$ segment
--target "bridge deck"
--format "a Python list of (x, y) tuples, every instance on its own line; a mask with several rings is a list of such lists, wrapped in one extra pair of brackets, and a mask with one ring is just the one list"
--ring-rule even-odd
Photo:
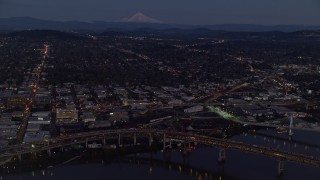
[(172, 139), (189, 142), (198, 142), (196, 143), (222, 148), (238, 150), (244, 152), (259, 154), (280, 159), (318, 167), (320, 167), (320, 159), (306, 156), (305, 155), (286, 152), (281, 151), (267, 147), (265, 147), (247, 144), (240, 142), (224, 139), (220, 139), (211, 137), (185, 133), (175, 132), (156, 130), (150, 130), (140, 129), (130, 130), (126, 129), (124, 130), (119, 130), (99, 131), (82, 133), (76, 134), (60, 137), (48, 139), (47, 141), (42, 141), (31, 143), (19, 145), (10, 146), (0, 149), (0, 158), (10, 157), (25, 154), (43, 151), (61, 147), (84, 143), (92, 141), (101, 140), (105, 139), (108, 140), (113, 139), (117, 139), (121, 134), (121, 137), (132, 138), (136, 135), (136, 137), (147, 138), (151, 137), (161, 139), (165, 136), (168, 139)]

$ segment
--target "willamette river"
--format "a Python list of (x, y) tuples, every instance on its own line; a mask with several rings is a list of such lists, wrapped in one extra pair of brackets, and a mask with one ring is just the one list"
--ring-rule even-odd
[[(96, 179), (100, 180), (113, 179), (138, 179), (167, 180), (172, 179), (176, 180), (201, 179), (230, 179), (272, 180), (277, 178), (277, 171), (278, 161), (273, 158), (230, 150), (226, 150), (226, 162), (222, 165), (217, 163), (219, 149), (202, 146), (198, 146), (189, 156), (183, 156), (182, 153), (176, 150), (165, 154), (162, 152), (137, 154), (128, 156), (113, 160), (107, 163), (103, 162), (90, 162), (79, 164), (75, 163), (71, 164), (61, 165), (36, 171), (2, 177), (4, 180), (9, 179), (14, 180), (18, 179), (29, 180), (72, 179), (78, 180), (87, 179)], [(260, 130), (255, 135), (249, 134), (243, 134), (235, 136), (232, 139), (256, 145), (265, 145), (280, 149), (284, 151), (307, 154), (311, 156), (320, 156), (320, 133), (314, 132), (296, 131), (293, 137), (292, 141), (287, 141), (288, 138), (286, 134), (279, 134), (272, 130)], [(295, 179), (316, 180), (320, 180), (320, 169), (290, 162), (284, 162), (284, 175), (280, 178), (290, 180)]]

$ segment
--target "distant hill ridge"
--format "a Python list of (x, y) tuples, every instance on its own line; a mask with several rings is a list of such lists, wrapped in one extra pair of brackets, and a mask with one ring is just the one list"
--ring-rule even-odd
[(33, 18), (26, 17), (6, 18), (0, 18), (0, 31), (15, 31), (24, 30), (45, 29), (67, 31), (88, 31), (103, 32), (111, 29), (126, 30), (132, 30), (144, 28), (155, 29), (197, 29), (201, 28), (210, 30), (231, 31), (261, 32), (272, 31), (276, 31), (291, 32), (305, 30), (320, 30), (320, 26), (313, 26), (291, 25), (284, 25), (270, 26), (247, 24), (232, 24), (210, 25), (192, 25), (174, 24), (170, 24), (160, 23), (160, 21), (146, 16), (141, 13), (133, 16), (120, 22), (109, 22), (99, 21), (91, 22), (69, 21), (58, 21), (44, 20)]
[(36, 38), (40, 39), (49, 38), (51, 37), (57, 39), (55, 38), (62, 39), (78, 39), (82, 38), (82, 37), (76, 34), (53, 30), (24, 30), (22, 31), (17, 31), (9, 33), (8, 35), (14, 37), (19, 37), (32, 38)]

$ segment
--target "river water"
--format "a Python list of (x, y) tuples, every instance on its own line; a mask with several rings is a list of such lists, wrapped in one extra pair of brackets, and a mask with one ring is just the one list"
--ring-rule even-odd
[[(111, 179), (140, 179), (165, 180), (212, 179), (238, 179), (267, 180), (278, 179), (293, 180), (297, 179), (316, 180), (320, 180), (320, 169), (291, 162), (284, 162), (284, 175), (281, 177), (277, 176), (278, 160), (265, 156), (252, 154), (231, 150), (226, 150), (226, 160), (224, 164), (218, 164), (217, 159), (220, 149), (202, 146), (198, 146), (188, 155), (184, 155), (178, 150), (167, 152), (144, 153), (131, 155), (110, 161), (107, 163), (103, 161), (97, 162), (78, 163), (68, 164), (36, 171), (2, 177), (4, 180), (8, 179), (12, 180), (19, 179), (27, 180), (74, 179), (78, 180), (87, 179), (96, 179), (100, 180)], [(304, 131), (296, 131), (290, 142), (286, 134), (277, 134), (274, 129), (257, 131), (255, 135), (251, 134), (243, 134), (232, 137), (232, 139), (256, 145), (266, 145), (279, 150), (305, 154), (316, 157), (320, 157), (320, 133)]]

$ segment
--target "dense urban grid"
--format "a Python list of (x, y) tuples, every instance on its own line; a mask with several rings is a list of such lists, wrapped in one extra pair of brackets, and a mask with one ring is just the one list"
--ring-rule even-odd
[(143, 30), (116, 32), (110, 31), (100, 34), (66, 33), (54, 31), (26, 31), (4, 34), (0, 36), (0, 118), (0, 146), (4, 147), (21, 143), (26, 144), (83, 132), (110, 129), (148, 129), (155, 128), (172, 132), (192, 132), (198, 134), (204, 134), (217, 138), (227, 138), (235, 134), (254, 129), (266, 127), (276, 128), (279, 133), (287, 131), (291, 137), (297, 129), (320, 131), (319, 99), (320, 73), (320, 31), (302, 31), (291, 33), (269, 32), (264, 33), (224, 32), (204, 30), (184, 30), (172, 29), (159, 31), (153, 30)]

